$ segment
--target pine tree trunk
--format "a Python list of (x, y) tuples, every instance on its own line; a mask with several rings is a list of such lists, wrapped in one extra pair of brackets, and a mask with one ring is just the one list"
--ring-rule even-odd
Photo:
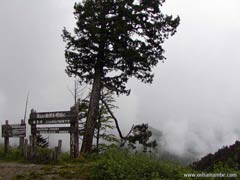
[(96, 123), (98, 116), (99, 103), (100, 99), (101, 83), (101, 71), (99, 67), (95, 72), (94, 82), (93, 82), (91, 95), (90, 100), (89, 108), (85, 128), (81, 150), (81, 152), (86, 153), (90, 153), (92, 149), (92, 144), (94, 135), (94, 131)]

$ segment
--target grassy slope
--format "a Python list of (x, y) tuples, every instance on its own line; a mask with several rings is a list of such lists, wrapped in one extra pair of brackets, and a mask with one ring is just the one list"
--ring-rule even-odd
[[(98, 155), (94, 154), (86, 157), (81, 156), (81, 157), (75, 160), (69, 160), (69, 156), (66, 154), (63, 155), (61, 161), (54, 165), (41, 165), (38, 171), (29, 169), (30, 170), (22, 174), (16, 176), (15, 179), (46, 179), (46, 176), (51, 177), (54, 179), (76, 179), (111, 180), (155, 180), (174, 179), (178, 180), (185, 179), (184, 176), (185, 173), (202, 173), (193, 170), (190, 168), (181, 166), (175, 163), (157, 160), (144, 154), (133, 154), (128, 151), (116, 148), (112, 148), (104, 153)], [(1, 153), (2, 151), (0, 147), (0, 160), (9, 161), (13, 161), (15, 157), (17, 161), (21, 161), (21, 158), (19, 158), (17, 150), (12, 151), (8, 157), (3, 158)], [(215, 169), (214, 172), (219, 172), (220, 169)]]

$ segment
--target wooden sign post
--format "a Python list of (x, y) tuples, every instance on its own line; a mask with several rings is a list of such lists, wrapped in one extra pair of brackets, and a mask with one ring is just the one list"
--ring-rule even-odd
[(74, 121), (74, 134), (75, 140), (74, 144), (75, 148), (74, 153), (74, 157), (77, 158), (79, 157), (79, 110), (80, 102), (78, 101), (75, 105), (75, 110), (74, 115), (75, 113), (74, 118), (75, 116)]
[(73, 113), (74, 115), (72, 119), (71, 118), (70, 126), (72, 130), (72, 131), (70, 135), (70, 147), (71, 157), (75, 158), (79, 157), (79, 100), (75, 105), (75, 106), (71, 108), (72, 115)]
[[(31, 110), (30, 118), (28, 122), (31, 126), (31, 130), (32, 138), (31, 145), (34, 152), (35, 143), (34, 139), (35, 139), (37, 134), (62, 133), (69, 133), (70, 135), (70, 156), (76, 158), (79, 156), (79, 120), (78, 111), (79, 105), (77, 102), (76, 105), (72, 107), (70, 111), (65, 111), (45, 112), (36, 112), (35, 110)], [(56, 126), (58, 127), (54, 127), (52, 126), (56, 124), (67, 124), (71, 127), (67, 126), (62, 127)], [(36, 125), (51, 125), (51, 127), (39, 127)]]
[(4, 137), (4, 154), (6, 155), (8, 153), (9, 149), (9, 129), (8, 120), (5, 121), (5, 127), (3, 124), (2, 129), (2, 137)]
[(9, 138), (12, 137), (19, 137), (20, 139), (20, 147), (23, 148), (23, 144), (24, 138), (26, 135), (26, 126), (24, 122), (22, 120), (21, 124), (9, 124), (7, 119), (5, 122), (5, 125), (2, 125), (2, 136), (4, 139), (4, 153), (7, 154), (9, 150)]
[[(22, 154), (23, 154), (24, 150), (24, 137), (26, 136), (20, 136), (19, 139), (19, 148)], [(26, 127), (24, 120), (21, 120), (21, 124), (24, 128), (24, 125)]]

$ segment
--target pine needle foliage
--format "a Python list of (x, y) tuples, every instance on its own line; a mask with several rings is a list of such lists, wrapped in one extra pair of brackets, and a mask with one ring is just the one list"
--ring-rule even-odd
[(129, 77), (135, 77), (146, 83), (151, 83), (153, 79), (152, 69), (160, 61), (162, 61), (166, 58), (163, 56), (164, 50), (161, 46), (168, 37), (174, 35), (179, 24), (180, 18), (174, 18), (171, 16), (163, 14), (160, 9), (164, 0), (95, 0), (87, 0), (75, 4), (74, 9), (74, 15), (77, 22), (73, 35), (64, 28), (62, 36), (66, 44), (65, 57), (68, 65), (66, 71), (69, 76), (74, 75), (79, 77), (80, 81), (92, 85), (96, 68), (100, 68), (101, 80), (106, 86), (110, 87), (119, 93), (128, 93), (126, 86)]

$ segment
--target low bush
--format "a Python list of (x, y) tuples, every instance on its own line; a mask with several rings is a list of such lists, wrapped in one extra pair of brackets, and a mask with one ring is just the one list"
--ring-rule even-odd
[(69, 171), (65, 168), (59, 175), (66, 178), (66, 174), (70, 177), (74, 177), (76, 178), (98, 180), (98, 179), (105, 180), (139, 180), (176, 179), (184, 179), (184, 173), (189, 173), (193, 170), (186, 168), (182, 167), (177, 164), (164, 161), (159, 161), (150, 157), (145, 154), (137, 154), (129, 152), (129, 151), (116, 148), (112, 148), (101, 154), (94, 154), (86, 157), (84, 163), (75, 166), (74, 171), (76, 173), (67, 173), (65, 172), (71, 172), (69, 168)]
[(21, 153), (20, 149), (12, 147), (9, 148), (9, 152), (6, 154), (4, 154), (4, 149), (3, 145), (0, 145), (0, 160), (3, 161), (17, 161), (19, 162), (24, 160), (24, 159)]
[(53, 150), (46, 148), (37, 147), (36, 150), (36, 151), (31, 161), (32, 162), (38, 164), (46, 164), (53, 163)]

